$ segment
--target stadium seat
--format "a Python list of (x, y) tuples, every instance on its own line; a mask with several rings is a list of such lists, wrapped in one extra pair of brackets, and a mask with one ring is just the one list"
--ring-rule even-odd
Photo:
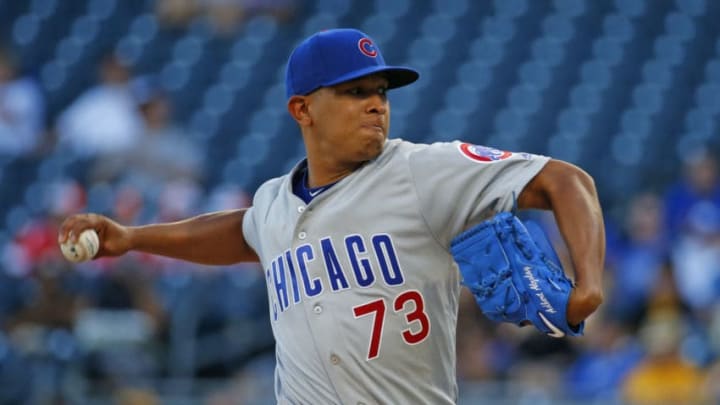
[(579, 161), (583, 148), (579, 140), (572, 137), (565, 133), (561, 133), (548, 137), (547, 145), (547, 154), (554, 158), (564, 160), (573, 163), (579, 163)]
[(400, 0), (389, 2), (383, 0), (374, 0), (374, 11), (375, 15), (382, 13), (382, 14), (387, 16), (387, 17), (395, 19), (403, 17), (409, 10), (411, 6), (411, 0)]
[(528, 8), (528, 4), (526, 0), (494, 0), (493, 3), (495, 11), (497, 15), (505, 18), (512, 19), (516, 18), (527, 12)]
[(695, 94), (695, 100), (697, 107), (709, 113), (714, 114), (720, 111), (720, 83), (716, 83), (704, 83), (698, 88)]
[(560, 14), (549, 14), (542, 22), (542, 30), (544, 37), (548, 38), (555, 41), (563, 43), (569, 41), (574, 36), (574, 28), (572, 22), (564, 16)]
[(550, 85), (550, 68), (546, 65), (536, 60), (531, 60), (522, 64), (519, 69), (519, 76), (522, 83), (535, 87), (539, 91), (545, 90)]
[(438, 64), (442, 60), (444, 53), (444, 45), (440, 40), (436, 40), (431, 37), (423, 37), (412, 42), (409, 47), (408, 54), (409, 58), (408, 65), (409, 65), (421, 70), (430, 70)]
[(219, 84), (211, 87), (206, 90), (203, 97), (204, 108), (213, 114), (221, 116), (227, 112), (230, 108), (237, 93), (230, 87), (224, 84)]
[(393, 18), (385, 14), (373, 14), (363, 21), (360, 25), (360, 29), (364, 32), (371, 33), (373, 38), (381, 47), (392, 39), (396, 32), (397, 24)]
[(477, 90), (469, 86), (457, 85), (449, 88), (445, 95), (445, 106), (450, 109), (459, 113), (467, 115), (473, 112), (477, 108), (479, 101), (479, 94)]
[(595, 59), (593, 60), (582, 64), (580, 73), (583, 84), (601, 89), (608, 87), (610, 83), (610, 73), (609, 71), (610, 67), (604, 59)]
[(621, 62), (623, 55), (623, 43), (611, 37), (601, 37), (593, 43), (593, 55), (605, 64), (611, 67), (616, 65)]
[(624, 166), (634, 166), (638, 164), (642, 158), (643, 148), (642, 141), (637, 138), (621, 133), (613, 137), (611, 141), (611, 150), (613, 159)]
[(303, 25), (303, 30), (301, 36), (306, 37), (329, 27), (335, 27), (339, 26), (339, 22), (336, 16), (332, 14), (325, 12), (321, 12), (310, 17)]
[(514, 24), (506, 20), (495, 17), (484, 18), (481, 24), (483, 37), (496, 42), (503, 43), (509, 41), (513, 36), (515, 32)]
[(642, 71), (642, 75), (643, 81), (652, 84), (659, 86), (661, 88), (665, 88), (671, 84), (672, 77), (671, 66), (667, 63), (658, 59), (652, 59), (643, 64)]
[(508, 102), (509, 106), (527, 115), (534, 114), (540, 108), (541, 102), (541, 98), (537, 89), (533, 86), (521, 84), (513, 87), (510, 91), (508, 98)]
[(587, 8), (586, 0), (554, 0), (553, 3), (554, 8), (557, 13), (561, 14), (567, 18), (574, 18), (579, 16), (586, 12)]
[(615, 0), (614, 3), (619, 13), (628, 17), (638, 17), (645, 13), (646, 9), (645, 7), (646, 3), (644, 0)]
[(28, 11), (35, 14), (42, 19), (45, 19), (52, 16), (57, 10), (58, 6), (58, 0), (38, 0), (30, 2), (30, 8)]
[(587, 135), (589, 124), (587, 116), (584, 111), (574, 108), (563, 110), (559, 115), (557, 121), (557, 126), (560, 133), (565, 135), (565, 138), (581, 138)]
[(196, 140), (205, 140), (214, 138), (218, 132), (219, 126), (219, 117), (207, 110), (203, 109), (196, 110), (188, 120), (188, 126), (190, 130), (190, 133), (200, 139)]
[(577, 85), (571, 90), (570, 97), (570, 103), (571, 107), (583, 112), (585, 114), (592, 114), (598, 111), (601, 106), (601, 98), (599, 94), (602, 89), (590, 83), (590, 82), (585, 81)]
[(259, 15), (251, 18), (246, 22), (243, 30), (245, 39), (246, 41), (260, 45), (265, 45), (271, 42), (275, 38), (278, 33), (278, 23), (271, 17), (263, 15)]
[(720, 58), (716, 58), (711, 60), (706, 64), (705, 69), (705, 77), (708, 82), (717, 84), (720, 83)]
[(350, 10), (351, 6), (351, 0), (318, 0), (315, 8), (323, 13), (327, 13), (338, 18), (342, 18)]
[(663, 105), (663, 89), (659, 86), (653, 83), (644, 83), (635, 87), (633, 91), (633, 99), (634, 107), (648, 114), (654, 114), (659, 112)]
[(696, 134), (699, 137), (709, 136), (715, 132), (716, 124), (713, 114), (701, 109), (696, 108), (689, 111), (685, 117), (684, 126), (688, 133)]
[(655, 40), (654, 47), (655, 56), (659, 60), (672, 66), (676, 66), (682, 62), (685, 55), (684, 49), (682, 41), (679, 37), (671, 36), (666, 34), (659, 37)]
[(424, 37), (442, 43), (446, 42), (451, 38), (452, 38), (456, 31), (455, 22), (453, 18), (446, 14), (436, 14), (426, 17), (421, 24), (421, 31)]
[(645, 111), (636, 109), (631, 109), (624, 111), (621, 117), (621, 128), (626, 138), (638, 139), (645, 140), (649, 134), (650, 128), (650, 123), (649, 116)]
[(550, 67), (554, 67), (561, 63), (565, 56), (565, 49), (561, 43), (547, 37), (543, 37), (532, 42), (532, 55), (534, 59)]
[(433, 0), (433, 6), (431, 14), (444, 14), (450, 17), (455, 18), (459, 18), (465, 15), (470, 7), (469, 4), (471, 0)]
[(625, 42), (631, 39), (634, 34), (634, 29), (631, 20), (626, 16), (614, 13), (606, 16), (603, 20), (603, 31), (605, 36), (618, 42)]
[(497, 133), (506, 134), (510, 137), (517, 138), (525, 134), (528, 127), (526, 116), (522, 111), (515, 109), (508, 108), (502, 110), (497, 114), (494, 122)]
[(476, 61), (492, 66), (496, 65), (502, 59), (504, 52), (502, 43), (490, 38), (483, 37), (471, 42), (469, 50), (471, 57)]
[(706, 11), (707, 5), (705, 0), (676, 0), (675, 2), (678, 9), (684, 13), (694, 17), (700, 16)]
[(391, 105), (393, 117), (393, 122), (396, 121), (396, 117), (399, 115), (406, 115), (413, 112), (418, 103), (418, 95), (416, 91), (411, 90), (411, 87), (402, 91), (390, 91), (388, 96)]
[(694, 21), (686, 14), (677, 12), (673, 12), (668, 14), (665, 20), (665, 30), (669, 35), (677, 38), (683, 41), (687, 41), (694, 37), (696, 29)]
[(41, 16), (35, 13), (30, 13), (21, 16), (14, 21), (12, 33), (13, 39), (17, 44), (22, 46), (30, 44), (34, 42), (40, 30)]
[(432, 137), (431, 141), (450, 141), (458, 138), (458, 136), (464, 132), (467, 126), (466, 115), (461, 112), (454, 109), (444, 109), (434, 114), (432, 121)]

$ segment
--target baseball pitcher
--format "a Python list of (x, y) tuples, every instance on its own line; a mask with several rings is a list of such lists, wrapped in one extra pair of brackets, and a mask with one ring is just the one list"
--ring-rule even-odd
[[(557, 337), (582, 334), (582, 321), (597, 309), (602, 300), (601, 282), (605, 247), (603, 220), (592, 178), (576, 166), (540, 155), (510, 152), (462, 142), (415, 144), (398, 138), (388, 139), (391, 113), (386, 91), (415, 82), (420, 75), (412, 68), (387, 65), (371, 37), (353, 29), (333, 29), (314, 34), (299, 44), (288, 59), (286, 80), (288, 112), (299, 126), (308, 155), (286, 175), (267, 181), (255, 193), (252, 208), (210, 213), (178, 222), (127, 227), (101, 215), (83, 214), (65, 219), (58, 240), (73, 242), (84, 229), (95, 229), (101, 242), (97, 257), (119, 255), (135, 250), (207, 264), (226, 264), (258, 260), (264, 269), (276, 347), (275, 393), (279, 404), (450, 404), (457, 400), (455, 339), (459, 292), (464, 284), (472, 291), (484, 312), (498, 321), (535, 324), (539, 330)], [(573, 281), (568, 283), (561, 267), (554, 266), (546, 249), (533, 243), (536, 238), (510, 216), (515, 208), (552, 209), (568, 247), (574, 270)], [(487, 219), (505, 213), (490, 225)]]

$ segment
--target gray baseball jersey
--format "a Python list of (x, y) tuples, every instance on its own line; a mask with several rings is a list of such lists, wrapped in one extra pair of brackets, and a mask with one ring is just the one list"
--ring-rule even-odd
[(381, 155), (306, 204), (292, 192), (292, 174), (267, 181), (257, 191), (243, 224), (244, 237), (260, 258), (266, 277), (272, 326), (276, 342), (275, 391), (279, 404), (388, 404), (454, 404), (457, 398), (456, 369), (456, 325), (460, 285), (458, 268), (448, 251), (451, 238), (492, 212), (512, 209), (513, 199), (549, 160), (544, 156), (509, 152), (460, 142), (427, 145), (389, 139)]

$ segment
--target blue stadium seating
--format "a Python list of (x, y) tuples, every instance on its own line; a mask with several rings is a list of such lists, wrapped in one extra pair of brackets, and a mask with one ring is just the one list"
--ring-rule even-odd
[[(78, 70), (98, 61), (103, 52), (113, 47), (133, 62), (137, 72), (158, 74), (176, 103), (176, 113), (206, 145), (214, 159), (209, 186), (222, 182), (225, 165), (238, 159), (225, 145), (245, 139), (245, 133), (267, 132), (275, 155), (292, 160), (296, 157), (298, 137), (291, 121), (283, 116), (282, 67), (290, 49), (306, 34), (332, 26), (358, 26), (376, 37), (390, 61), (417, 67), (422, 75), (414, 89), (400, 89), (389, 97), (396, 107), (392, 134), (409, 139), (431, 141), (436, 130), (443, 129), (436, 139), (458, 138), (499, 147), (514, 147), (538, 153), (566, 153), (598, 176), (605, 195), (623, 195), (603, 181), (618, 158), (650, 165), (655, 158), (670, 162), (659, 181), (668, 181), (678, 166), (676, 141), (712, 142), (720, 103), (717, 88), (720, 77), (720, 43), (714, 18), (720, 7), (715, 1), (683, 0), (594, 2), (585, 0), (556, 0), (551, 2), (511, 1), (388, 2), (306, 1), (290, 22), (279, 22), (263, 15), (249, 19), (235, 38), (217, 38), (206, 21), (196, 20), (185, 31), (163, 27), (154, 16), (152, 2), (105, 0), (82, 2), (38, 0), (28, 3), (4, 2), (0, 5), (1, 33), (15, 43), (28, 71), (38, 76), (47, 94), (50, 125), (58, 111), (95, 80), (94, 74), (77, 74)], [(633, 149), (622, 139), (654, 139), (653, 145), (646, 142), (638, 160), (627, 157)], [(264, 161), (262, 173), (281, 173)], [(246, 184), (259, 184), (263, 179), (257, 176)], [(258, 124), (270, 117), (275, 118), (274, 124)], [(564, 144), (559, 139), (574, 139), (573, 144)], [(43, 172), (58, 161), (50, 159)]]

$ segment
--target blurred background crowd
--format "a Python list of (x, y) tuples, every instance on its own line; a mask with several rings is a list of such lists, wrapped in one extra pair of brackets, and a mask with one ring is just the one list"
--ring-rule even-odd
[[(391, 136), (421, 142), (460, 140), (511, 150), (543, 154), (576, 163), (595, 176), (605, 214), (607, 230), (606, 297), (602, 310), (588, 321), (584, 338), (555, 340), (527, 328), (491, 324), (479, 314), (471, 297), (463, 294), (458, 327), (458, 369), (461, 403), (521, 404), (594, 403), (679, 404), (720, 403), (720, 24), (720, 1), (699, 0), (0, 0), (0, 404), (272, 404), (273, 348), (262, 269), (255, 265), (207, 267), (140, 254), (71, 266), (61, 258), (56, 242), (57, 225), (68, 214), (87, 211), (104, 213), (127, 225), (178, 219), (206, 211), (247, 206), (257, 185), (285, 172), (303, 156), (301, 137), (285, 111), (284, 64), (292, 48), (305, 36), (328, 27), (357, 27), (374, 37), (390, 63), (410, 65), (422, 71), (418, 84), (389, 93), (393, 114)], [(548, 214), (529, 213), (543, 222), (562, 253), (563, 246)]]

